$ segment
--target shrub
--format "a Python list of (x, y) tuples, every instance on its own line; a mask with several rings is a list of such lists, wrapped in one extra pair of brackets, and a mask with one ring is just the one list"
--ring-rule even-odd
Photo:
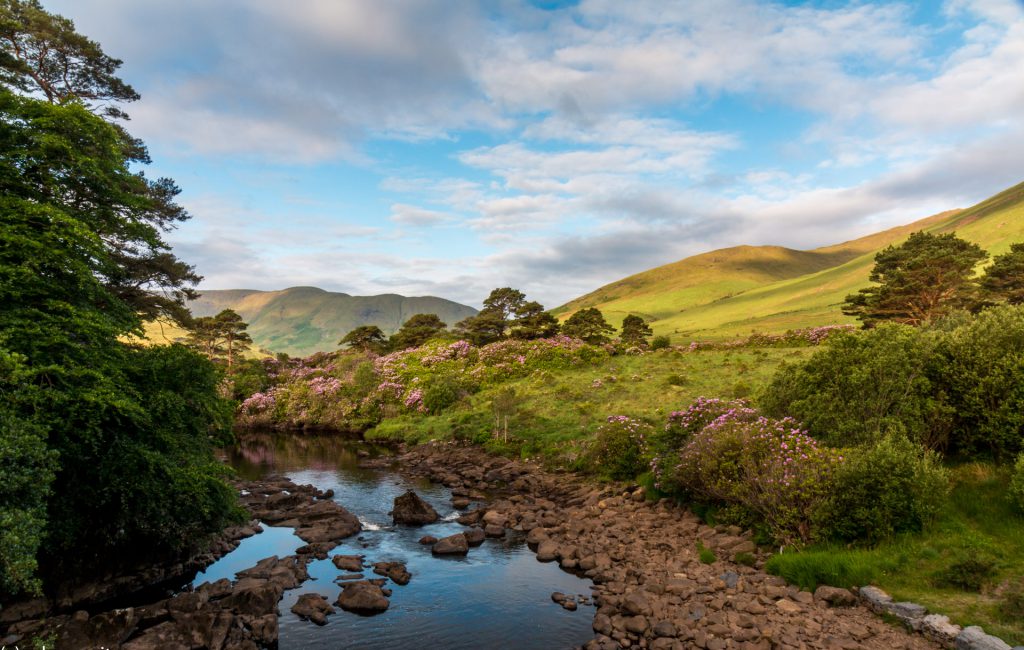
[(651, 350), (656, 350), (665, 349), (670, 347), (670, 337), (665, 335), (660, 335), (654, 337), (651, 342), (650, 347)]
[(643, 440), (653, 431), (650, 425), (640, 420), (620, 415), (608, 417), (607, 422), (601, 425), (594, 435), (586, 454), (585, 462), (589, 469), (595, 473), (614, 479), (627, 480), (635, 477), (647, 468), (642, 455)]
[(716, 555), (713, 550), (705, 547), (702, 542), (698, 541), (697, 544), (697, 548), (699, 559), (703, 564), (713, 564), (717, 559)]
[(1014, 457), (1024, 450), (1024, 306), (1001, 306), (981, 312), (973, 319), (944, 336), (940, 349), (944, 361), (938, 378), (941, 388), (949, 395), (954, 425), (951, 440), (951, 450), (965, 457), (984, 455), (1004, 460)]
[(745, 566), (752, 567), (756, 564), (756, 557), (754, 554), (747, 552), (739, 552), (734, 557), (734, 562), (741, 565)]
[(833, 446), (848, 446), (873, 442), (888, 430), (903, 430), (910, 439), (932, 448), (944, 447), (949, 435), (950, 408), (938, 397), (929, 375), (939, 361), (936, 352), (937, 335), (907, 326), (887, 324), (869, 331), (858, 333), (838, 332), (831, 335), (823, 348), (802, 364), (782, 367), (759, 397), (758, 402), (767, 414), (778, 417), (789, 415), (805, 423), (811, 435)]
[(686, 379), (682, 375), (676, 374), (670, 374), (666, 379), (666, 383), (671, 386), (684, 386), (686, 383)]
[(1009, 620), (1024, 620), (1024, 576), (1018, 576), (1008, 582), (1004, 588), (1000, 598), (999, 611)]
[(758, 416), (749, 408), (724, 413), (707, 425), (682, 448), (675, 471), (675, 481), (690, 493), (725, 505), (738, 505), (758, 516), (777, 540), (784, 542), (808, 542), (812, 535), (812, 516), (829, 491), (829, 477), (840, 458), (836, 452), (821, 447), (790, 419), (775, 420)]
[(845, 450), (845, 462), (838, 465), (833, 479), (834, 487), (816, 515), (821, 537), (849, 541), (858, 540), (877, 541), (901, 532), (918, 531), (934, 517), (949, 488), (949, 479), (936, 454), (925, 450), (900, 435), (891, 433), (872, 446)]
[(1020, 513), (1024, 514), (1024, 453), (1021, 453), (1018, 457), (1014, 468), (1009, 488), (1009, 497), (1012, 503)]
[(843, 588), (860, 587), (874, 582), (879, 573), (879, 569), (868, 551), (825, 548), (791, 553), (785, 553), (774, 555), (766, 562), (765, 569), (768, 573), (780, 576), (803, 589), (812, 590), (822, 584)]
[(992, 559), (982, 554), (973, 553), (955, 558), (948, 566), (936, 573), (933, 579), (934, 584), (939, 587), (950, 587), (973, 592), (980, 592), (982, 588), (996, 573), (996, 565)]

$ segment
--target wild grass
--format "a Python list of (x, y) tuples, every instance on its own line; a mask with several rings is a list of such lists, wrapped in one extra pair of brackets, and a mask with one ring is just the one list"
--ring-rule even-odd
[[(1024, 577), (1024, 518), (1014, 510), (1006, 497), (1009, 480), (1008, 469), (984, 463), (972, 463), (951, 468), (954, 487), (938, 517), (922, 534), (902, 536), (869, 549), (818, 546), (800, 552), (776, 554), (767, 564), (768, 570), (806, 588), (824, 584), (846, 587), (875, 584), (900, 600), (911, 600), (948, 616), (961, 626), (977, 625), (1013, 644), (1024, 644), (1024, 618), (1015, 614), (1014, 585)], [(971, 581), (979, 582), (980, 591), (974, 591)], [(991, 562), (991, 573), (983, 568)]]

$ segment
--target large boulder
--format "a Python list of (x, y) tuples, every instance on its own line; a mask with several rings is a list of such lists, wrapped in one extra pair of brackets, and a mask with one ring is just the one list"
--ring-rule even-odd
[(337, 604), (344, 610), (367, 615), (377, 614), (388, 609), (389, 601), (378, 586), (365, 581), (347, 583), (337, 600)]
[(432, 547), (432, 553), (439, 555), (464, 555), (468, 553), (469, 546), (465, 534), (459, 533), (438, 540)]
[(394, 524), (422, 525), (436, 522), (440, 517), (433, 507), (423, 501), (414, 491), (410, 490), (400, 496), (395, 498), (392, 513)]

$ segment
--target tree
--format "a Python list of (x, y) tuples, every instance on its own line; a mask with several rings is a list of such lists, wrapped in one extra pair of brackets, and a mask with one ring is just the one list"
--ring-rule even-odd
[(562, 333), (567, 336), (580, 339), (588, 343), (596, 345), (610, 342), (610, 334), (614, 333), (614, 328), (607, 323), (599, 310), (592, 307), (577, 311), (562, 324)]
[(1024, 243), (1013, 243), (1009, 252), (995, 257), (993, 263), (982, 276), (980, 284), (987, 296), (997, 299), (1002, 299), (1011, 304), (1024, 304)]
[(226, 309), (213, 316), (199, 317), (191, 320), (188, 326), (189, 333), (187, 344), (203, 354), (210, 360), (225, 359), (229, 373), (235, 364), (236, 355), (244, 352), (250, 348), (252, 340), (246, 331), (248, 326), (234, 310)]
[(419, 347), (444, 331), (447, 326), (436, 314), (416, 314), (407, 320), (397, 332), (390, 337), (388, 347), (392, 350), (400, 350)]
[[(69, 93), (51, 87), (52, 101), (25, 96), (27, 70), (20, 64), (24, 42), (9, 37), (24, 13), (41, 12), (37, 3), (0, 0), (0, 235), (0, 396), (0, 440), (4, 461), (19, 464), (0, 473), (0, 601), (18, 590), (35, 590), (40, 575), (50, 583), (106, 573), (131, 563), (178, 557), (237, 516), (232, 492), (212, 451), (230, 432), (230, 404), (218, 396), (220, 371), (201, 356), (181, 346), (142, 348), (122, 342), (123, 335), (141, 331), (140, 312), (180, 310), (194, 274), (171, 254), (162, 233), (189, 215), (172, 201), (178, 189), (168, 180), (152, 182), (132, 167), (148, 161), (142, 144), (89, 110), (83, 86)], [(113, 60), (84, 63), (65, 51), (70, 22), (66, 31), (38, 29), (29, 45), (43, 58), (37, 77), (76, 84), (89, 80), (112, 87)], [(69, 68), (52, 73), (48, 57), (53, 52)], [(96, 91), (95, 100), (117, 99), (119, 94)]]
[(478, 346), (484, 345), (503, 339), (507, 323), (497, 311), (484, 309), (475, 316), (464, 319), (455, 325), (455, 333)]
[(375, 325), (362, 325), (350, 331), (339, 341), (338, 345), (347, 345), (352, 349), (356, 349), (365, 352), (382, 350), (386, 339), (381, 329)]
[(76, 99), (86, 104), (103, 103), (101, 112), (112, 117), (126, 117), (122, 110), (108, 102), (131, 102), (141, 98), (134, 89), (115, 75), (122, 62), (105, 54), (97, 43), (76, 32), (72, 20), (45, 12), (37, 0), (0, 0), (0, 83), (26, 93), (41, 92), (50, 103), (63, 104)]
[(622, 324), (621, 339), (623, 343), (629, 346), (634, 346), (645, 348), (649, 346), (649, 338), (654, 334), (649, 325), (641, 317), (630, 314), (625, 317)]
[(523, 306), (525, 302), (525, 296), (521, 291), (507, 287), (493, 289), (487, 299), (483, 300), (484, 310), (498, 314), (504, 321), (508, 322), (512, 315), (516, 314)]
[(236, 354), (241, 354), (248, 350), (252, 343), (252, 339), (246, 331), (248, 326), (234, 310), (224, 309), (214, 317), (218, 328), (223, 339), (226, 350), (227, 365), (230, 372), (234, 364)]
[(877, 254), (869, 279), (879, 284), (847, 296), (843, 308), (844, 314), (856, 316), (868, 328), (882, 321), (891, 321), (916, 326), (931, 322), (955, 309), (968, 308), (976, 305), (976, 284), (972, 278), (975, 266), (988, 256), (978, 245), (959, 238), (953, 233), (935, 235), (921, 231), (914, 233), (901, 245), (888, 247)]
[(515, 313), (516, 318), (512, 321), (510, 334), (512, 338), (528, 340), (551, 337), (558, 333), (560, 326), (556, 318), (544, 310), (543, 305), (535, 301), (523, 302), (517, 309)]

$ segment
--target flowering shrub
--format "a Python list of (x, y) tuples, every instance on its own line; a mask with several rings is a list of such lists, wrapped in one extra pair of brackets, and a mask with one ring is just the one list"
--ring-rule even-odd
[(782, 334), (754, 333), (746, 337), (726, 342), (698, 341), (692, 341), (686, 349), (691, 352), (702, 350), (724, 350), (751, 347), (790, 347), (819, 345), (838, 332), (851, 332), (855, 330), (855, 325), (828, 325), (818, 327), (789, 330)]
[(626, 480), (634, 478), (645, 469), (642, 451), (653, 429), (649, 424), (641, 420), (622, 415), (608, 417), (606, 422), (601, 425), (594, 435), (584, 457), (585, 464), (594, 472), (614, 479)]

